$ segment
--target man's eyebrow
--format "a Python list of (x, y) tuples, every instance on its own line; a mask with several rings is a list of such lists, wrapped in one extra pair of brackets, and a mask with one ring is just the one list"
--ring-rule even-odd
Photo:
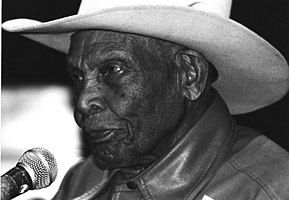
[(96, 65), (100, 65), (106, 62), (113, 61), (117, 61), (124, 62), (128, 64), (133, 64), (133, 62), (132, 55), (124, 51), (112, 51), (108, 52), (98, 53), (102, 55), (100, 55), (94, 56), (96, 55), (95, 52), (91, 52), (90, 55), (91, 57), (90, 62), (87, 63), (89, 66), (90, 67), (90, 65), (94, 65), (92, 67)]
[[(93, 69), (95, 66), (104, 64), (105, 63), (111, 61), (117, 61), (125, 63), (129, 65), (126, 67), (131, 67), (131, 69), (134, 62), (131, 54), (123, 50), (123, 51), (118, 50), (114, 50), (114, 51), (105, 52), (97, 51), (92, 51), (88, 53), (87, 52), (86, 58), (87, 56), (89, 61), (85, 62), (86, 67)], [(66, 57), (66, 59), (67, 67), (81, 69), (83, 69), (84, 65), (81, 61), (81, 55), (71, 54)]]

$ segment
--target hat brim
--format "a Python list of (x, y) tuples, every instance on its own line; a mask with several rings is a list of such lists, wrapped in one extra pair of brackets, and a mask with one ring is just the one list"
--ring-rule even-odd
[(213, 85), (219, 92), (227, 104), (231, 113), (236, 114), (247, 113), (271, 104), (282, 98), (288, 92), (289, 78), (289, 68), (287, 63), (283, 56), (272, 46), (267, 42), (256, 34), (240, 24), (232, 20), (221, 17), (217, 15), (195, 10), (190, 8), (171, 6), (130, 6), (126, 7), (119, 7), (103, 10), (93, 13), (82, 15), (76, 15), (44, 23), (26, 19), (19, 19), (6, 22), (1, 26), (7, 31), (23, 33), (27, 37), (62, 52), (67, 53), (70, 45), (70, 35), (74, 32), (86, 29), (94, 29), (111, 30), (132, 33), (158, 38), (177, 43), (200, 52), (216, 67), (219, 75), (217, 80)]

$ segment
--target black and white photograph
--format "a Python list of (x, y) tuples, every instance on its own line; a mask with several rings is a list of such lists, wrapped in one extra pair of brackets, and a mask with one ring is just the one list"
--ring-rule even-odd
[(68, 0), (2, 0), (1, 65), (1, 199), (8, 200), (221, 200), (289, 200), (289, 11), (289, 0)]

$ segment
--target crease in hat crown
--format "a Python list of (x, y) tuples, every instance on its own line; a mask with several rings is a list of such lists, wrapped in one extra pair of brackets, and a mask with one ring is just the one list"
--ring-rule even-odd
[(229, 18), (231, 8), (232, 0), (82, 0), (78, 13), (79, 14), (83, 14), (92, 13), (98, 11), (115, 7), (126, 6), (154, 6), (158, 5), (169, 6), (192, 7), (193, 9), (216, 14), (225, 18)]

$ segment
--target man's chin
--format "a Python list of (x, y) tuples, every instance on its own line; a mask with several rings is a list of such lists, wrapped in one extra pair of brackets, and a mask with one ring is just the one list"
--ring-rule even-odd
[[(98, 168), (103, 169), (112, 169), (128, 167), (134, 165), (137, 157), (136, 152), (129, 148), (126, 148), (122, 146), (125, 144), (112, 145), (110, 144), (100, 144), (95, 147), (92, 148), (92, 152), (94, 160), (94, 163)], [(123, 147), (121, 148), (116, 148), (117, 145), (119, 147), (119, 145)]]

